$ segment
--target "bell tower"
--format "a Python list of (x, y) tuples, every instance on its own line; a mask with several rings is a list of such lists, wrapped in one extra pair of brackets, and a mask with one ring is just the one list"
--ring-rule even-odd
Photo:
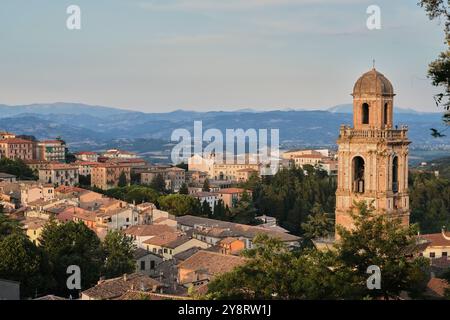
[(393, 128), (393, 120), (394, 92), (392, 84), (385, 76), (373, 68), (358, 79), (353, 90), (353, 127), (341, 125), (338, 142), (338, 185), (336, 193), (336, 225), (352, 228), (353, 222), (348, 212), (353, 209), (355, 202), (364, 201), (368, 204), (372, 203), (377, 213), (386, 214), (392, 217), (400, 218), (404, 225), (409, 225), (408, 167), (408, 146), (410, 142), (407, 136), (407, 126)]

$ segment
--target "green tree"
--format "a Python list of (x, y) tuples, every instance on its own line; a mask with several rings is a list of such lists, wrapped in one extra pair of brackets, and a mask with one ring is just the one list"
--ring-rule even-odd
[(151, 202), (156, 204), (158, 200), (159, 195), (153, 188), (146, 186), (134, 185), (121, 188), (115, 188), (102, 192), (107, 196), (125, 201), (129, 203), (137, 203), (137, 204), (145, 202)]
[(186, 183), (183, 183), (179, 191), (179, 194), (183, 194), (188, 195), (189, 193), (188, 187)]
[(438, 178), (431, 174), (419, 173), (411, 173), (410, 176), (409, 190), (411, 202), (411, 222), (418, 224), (422, 233), (435, 233), (440, 232), (443, 226), (450, 228), (450, 215), (448, 214), (450, 211), (450, 180), (441, 178)]
[(162, 175), (163, 174), (158, 173), (152, 180), (150, 186), (155, 190), (158, 192), (165, 193), (166, 191), (166, 186), (165, 181)]
[(188, 195), (174, 194), (169, 195), (163, 196), (159, 198), (159, 204), (162, 210), (165, 210), (172, 214), (176, 216), (189, 215), (202, 215), (201, 204), (199, 200)]
[(208, 179), (206, 178), (204, 181), (202, 189), (203, 192), (210, 192), (210, 184)]
[(213, 216), (212, 215), (212, 213), (211, 208), (209, 204), (205, 199), (202, 204), (202, 209), (201, 207), (202, 215), (202, 216), (209, 217)]
[(188, 170), (188, 164), (184, 163), (186, 162), (182, 162), (178, 164), (177, 163), (176, 167), (180, 168), (186, 171)]
[[(400, 220), (380, 214), (376, 214), (373, 208), (364, 202), (355, 204), (357, 208), (357, 213), (349, 212), (354, 222), (354, 229), (349, 230), (337, 225), (337, 229), (340, 239), (336, 246), (338, 254), (337, 259), (339, 266), (353, 275), (354, 280), (351, 284), (357, 297), (369, 296), (374, 297), (382, 297), (386, 299), (398, 297), (403, 290), (413, 295), (417, 295), (425, 289), (427, 281), (427, 268), (430, 264), (426, 258), (412, 258), (413, 253), (417, 253), (416, 238), (417, 226), (402, 227)], [(367, 270), (369, 266), (378, 266), (381, 270), (382, 284), (380, 290), (369, 290), (363, 285), (367, 278)]]
[(118, 187), (124, 187), (128, 186), (128, 182), (126, 174), (123, 170), (120, 174), (118, 182)]
[(52, 276), (52, 271), (44, 252), (33, 244), (24, 234), (13, 232), (0, 240), (0, 278), (20, 282), (20, 289), (22, 298), (34, 297), (45, 294), (53, 287), (54, 283)]
[(210, 299), (261, 299), (265, 300), (276, 299), (334, 299), (342, 297), (345, 290), (345, 282), (339, 279), (340, 274), (334, 272), (328, 267), (334, 263), (334, 252), (322, 252), (314, 250), (308, 251), (298, 254), (290, 250), (279, 240), (263, 235), (259, 235), (254, 240), (254, 249), (247, 250), (243, 254), (247, 261), (244, 265), (236, 267), (233, 271), (217, 276), (208, 286), (208, 293), (206, 297)]
[(223, 200), (219, 199), (214, 205), (213, 212), (212, 211), (213, 218), (218, 220), (229, 221), (230, 219), (229, 209), (224, 205)]
[[(257, 236), (254, 240), (254, 248), (242, 253), (248, 259), (243, 265), (236, 267), (233, 271), (218, 276), (209, 284), (207, 298), (212, 299), (355, 299), (378, 298), (397, 298), (402, 291), (408, 292), (411, 297), (418, 297), (424, 291), (428, 278), (429, 262), (424, 258), (415, 258), (416, 242), (413, 227), (403, 228), (399, 222), (384, 215), (378, 215), (364, 204), (357, 204), (358, 213), (351, 213), (355, 226), (351, 231), (339, 227), (340, 240), (336, 244), (334, 250), (320, 251), (315, 249), (289, 250), (281, 241), (265, 236)], [(374, 265), (381, 269), (381, 290), (368, 290), (367, 285), (367, 268)]]
[(135, 269), (135, 261), (133, 255), (136, 248), (133, 243), (133, 239), (117, 231), (109, 231), (102, 244), (103, 250), (105, 257), (105, 261), (102, 272), (102, 275), (108, 278), (112, 278), (120, 276), (126, 273), (132, 273)]
[(41, 247), (48, 257), (54, 269), (53, 274), (57, 284), (55, 293), (67, 294), (69, 293), (66, 286), (67, 274), (67, 268), (72, 265), (80, 266), (81, 272), (81, 280), (82, 290), (92, 287), (98, 281), (103, 263), (103, 257), (101, 244), (96, 234), (82, 223), (69, 222), (64, 224), (59, 224), (55, 221), (51, 221), (44, 228), (41, 235), (40, 242)]
[(303, 238), (308, 241), (313, 239), (322, 238), (330, 236), (333, 232), (334, 228), (334, 222), (330, 215), (324, 212), (322, 206), (316, 202), (311, 210), (311, 214), (307, 217), (307, 221), (301, 224)]
[(0, 172), (2, 172), (14, 175), (19, 179), (22, 180), (37, 180), (37, 177), (33, 171), (33, 170), (28, 167), (23, 161), (19, 159), (17, 160), (12, 160), (7, 158), (3, 158), (1, 159), (0, 160)]
[(254, 224), (256, 223), (255, 219), (257, 211), (255, 207), (251, 198), (247, 192), (245, 191), (237, 203), (235, 207), (230, 210), (230, 216), (232, 221), (237, 223), (248, 224)]
[[(450, 3), (445, 0), (420, 0), (419, 5), (424, 8), (428, 16), (432, 20), (444, 21), (445, 42), (447, 46), (446, 50), (440, 53), (439, 57), (429, 65), (428, 75), (434, 86), (442, 88), (442, 92), (436, 95), (435, 98), (437, 106), (442, 106), (445, 110), (443, 119), (446, 125), (450, 125), (450, 47)], [(448, 129), (448, 128), (440, 132), (432, 128), (434, 137), (438, 137), (442, 136), (442, 132)]]
[(253, 200), (259, 215), (267, 213), (276, 218), (280, 225), (295, 234), (302, 235), (303, 230), (301, 228), (302, 223), (306, 223), (315, 203), (320, 203), (324, 212), (335, 212), (335, 204), (336, 177), (331, 177), (319, 170), (310, 167), (306, 175), (304, 170), (299, 168), (285, 169), (280, 170), (273, 176), (264, 178), (257, 184), (253, 190)]
[(8, 216), (3, 213), (0, 213), (0, 240), (1, 240), (5, 237), (12, 234), (24, 234), (24, 232), (20, 224), (17, 220), (10, 219)]
[(91, 175), (83, 176), (85, 175), (79, 175), (79, 185), (83, 187), (90, 187), (91, 185)]

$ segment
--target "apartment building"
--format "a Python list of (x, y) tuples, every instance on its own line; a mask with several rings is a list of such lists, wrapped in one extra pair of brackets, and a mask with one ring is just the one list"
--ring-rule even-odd
[(55, 162), (65, 162), (66, 154), (66, 143), (61, 140), (46, 140), (37, 142), (37, 159), (40, 160)]
[(0, 193), (8, 196), (12, 201), (18, 205), (22, 206), (26, 206), (30, 203), (34, 202), (38, 200), (48, 201), (54, 199), (55, 195), (55, 191), (53, 185), (51, 185), (34, 181), (18, 181), (13, 183), (7, 182), (0, 182)]
[(97, 162), (99, 157), (99, 155), (95, 152), (86, 151), (82, 151), (75, 154), (76, 159), (80, 161), (95, 162)]
[(337, 175), (338, 166), (338, 162), (333, 156), (330, 150), (325, 149), (323, 150), (294, 150), (285, 152), (282, 156), (284, 160), (290, 161), (295, 167), (299, 168), (303, 168), (303, 166), (308, 165), (321, 169), (325, 171), (330, 175)]
[(141, 184), (151, 184), (153, 180), (159, 175), (161, 175), (165, 181), (166, 189), (171, 190), (177, 192), (181, 187), (186, 180), (185, 176), (185, 172), (183, 169), (176, 167), (148, 167), (135, 171), (140, 173), (140, 178)]
[(18, 159), (23, 160), (32, 160), (34, 153), (34, 146), (35, 142), (28, 140), (16, 138), (7, 138), (9, 139), (0, 140), (0, 158), (6, 158), (16, 160)]
[(208, 179), (235, 181), (247, 181), (253, 172), (259, 174), (261, 168), (261, 164), (257, 157), (247, 154), (236, 157), (230, 161), (230, 159), (225, 159), (223, 155), (219, 156), (213, 154), (203, 158), (201, 155), (194, 155), (188, 159), (188, 167), (189, 171), (195, 171), (206, 172)]
[(214, 211), (214, 207), (218, 202), (220, 198), (220, 197), (219, 193), (213, 192), (198, 192), (191, 195), (193, 196), (193, 197), (198, 199), (202, 204), (206, 201), (210, 207), (212, 212)]
[(131, 170), (130, 166), (126, 164), (116, 163), (100, 163), (92, 167), (91, 176), (91, 186), (106, 190), (113, 188), (118, 186), (120, 177), (122, 173), (125, 174), (127, 184), (130, 184), (131, 178)]
[(75, 165), (66, 164), (58, 163), (50, 163), (45, 167), (39, 170), (39, 181), (46, 183), (51, 184), (57, 187), (60, 186), (74, 186), (79, 183), (79, 176), (78, 167)]
[(78, 166), (80, 176), (88, 176), (92, 174), (92, 167), (96, 166), (98, 164), (97, 162), (83, 161), (75, 161), (77, 162), (73, 163), (74, 165)]

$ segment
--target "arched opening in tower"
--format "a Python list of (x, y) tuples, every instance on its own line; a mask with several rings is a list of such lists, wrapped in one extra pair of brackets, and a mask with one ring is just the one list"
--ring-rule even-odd
[(392, 185), (392, 189), (394, 193), (397, 193), (398, 191), (398, 158), (396, 155), (393, 160), (392, 171), (392, 178), (393, 180)]
[(369, 124), (369, 105), (366, 103), (365, 102), (362, 106), (362, 123), (365, 124)]
[(388, 121), (388, 105), (389, 104), (385, 103), (384, 108), (384, 125), (387, 125)]
[(365, 163), (363, 158), (358, 156), (353, 159), (353, 165), (352, 163), (353, 171), (353, 192), (358, 193), (364, 193), (365, 185)]

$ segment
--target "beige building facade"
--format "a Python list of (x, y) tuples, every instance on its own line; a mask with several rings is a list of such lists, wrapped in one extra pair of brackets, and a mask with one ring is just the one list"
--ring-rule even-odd
[(353, 89), (354, 119), (353, 127), (347, 126), (341, 126), (338, 142), (338, 185), (336, 195), (336, 224), (352, 229), (353, 223), (348, 211), (353, 210), (355, 202), (363, 201), (374, 206), (376, 212), (400, 219), (404, 225), (409, 225), (408, 167), (408, 146), (410, 142), (407, 136), (408, 129), (404, 127), (398, 128), (393, 123), (394, 90), (392, 85), (387, 78), (376, 70), (374, 68), (360, 77)]
[(107, 190), (118, 186), (120, 177), (123, 172), (126, 178), (127, 184), (129, 184), (131, 179), (131, 170), (130, 166), (122, 164), (108, 163), (102, 163), (92, 167), (91, 174), (91, 186), (101, 188), (99, 189)]

